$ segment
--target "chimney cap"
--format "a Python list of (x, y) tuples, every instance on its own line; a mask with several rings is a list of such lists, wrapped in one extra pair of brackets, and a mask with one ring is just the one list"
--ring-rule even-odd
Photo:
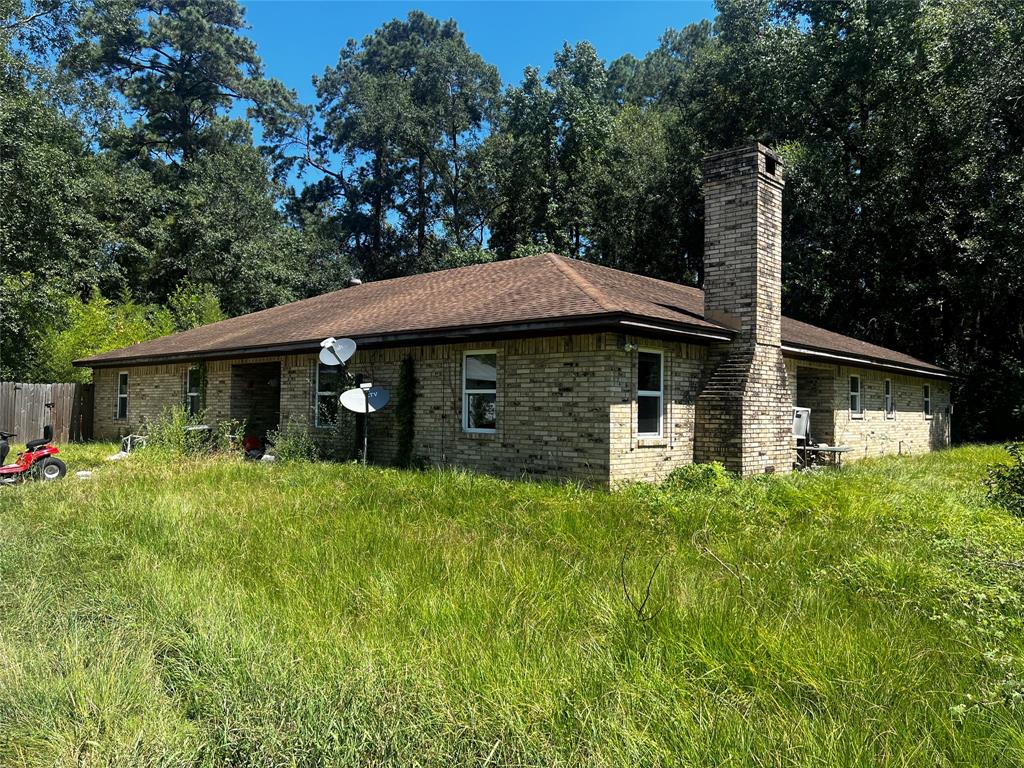
[(706, 155), (703, 161), (703, 174), (705, 182), (716, 179), (724, 179), (751, 174), (756, 175), (766, 182), (780, 186), (784, 185), (783, 172), (783, 159), (777, 152), (759, 142), (755, 141), (735, 148)]

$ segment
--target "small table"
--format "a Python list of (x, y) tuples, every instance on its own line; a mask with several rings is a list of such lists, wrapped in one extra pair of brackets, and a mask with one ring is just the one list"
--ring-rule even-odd
[(797, 448), (799, 466), (804, 469), (814, 465), (825, 465), (840, 468), (843, 454), (853, 451), (850, 446), (840, 446), (818, 445), (814, 446), (804, 445)]

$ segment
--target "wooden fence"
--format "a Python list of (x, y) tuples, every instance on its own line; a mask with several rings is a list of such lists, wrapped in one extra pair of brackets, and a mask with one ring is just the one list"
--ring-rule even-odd
[(55, 441), (60, 442), (89, 439), (92, 435), (92, 385), (73, 383), (34, 384), (7, 382), (0, 382), (0, 430), (18, 434), (17, 443), (42, 437), (44, 426), (50, 423), (53, 427)]

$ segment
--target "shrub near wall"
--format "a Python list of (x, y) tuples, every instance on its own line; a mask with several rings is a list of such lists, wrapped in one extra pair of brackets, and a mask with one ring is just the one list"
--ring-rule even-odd
[(204, 411), (190, 417), (185, 406), (173, 406), (164, 410), (159, 417), (148, 423), (145, 430), (147, 447), (163, 450), (180, 455), (190, 455), (214, 452), (227, 452), (240, 448), (246, 424), (237, 420), (230, 420), (218, 422), (209, 429), (189, 429), (206, 425)]
[(989, 467), (987, 471), (986, 483), (988, 490), (988, 498), (993, 502), (1002, 507), (1015, 517), (1024, 518), (1024, 441), (1007, 445), (1006, 449), (1011, 457), (1011, 462), (995, 464)]

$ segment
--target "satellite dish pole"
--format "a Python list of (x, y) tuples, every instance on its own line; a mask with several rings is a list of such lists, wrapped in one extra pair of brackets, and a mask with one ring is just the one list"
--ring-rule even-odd
[(368, 450), (368, 442), (369, 424), (368, 420), (369, 410), (369, 394), (370, 384), (365, 384), (360, 386), (364, 397), (364, 409), (363, 450), (362, 461), (364, 468), (367, 464)]
[[(383, 408), (390, 401), (390, 392), (382, 387), (375, 386), (370, 382), (363, 382), (356, 387), (345, 391), (339, 397), (340, 404), (348, 410), (358, 414), (364, 414), (362, 463), (366, 467), (368, 454), (369, 415)], [(356, 351), (356, 343), (349, 338), (337, 339), (330, 337), (321, 342), (320, 361), (326, 365), (344, 365)]]

